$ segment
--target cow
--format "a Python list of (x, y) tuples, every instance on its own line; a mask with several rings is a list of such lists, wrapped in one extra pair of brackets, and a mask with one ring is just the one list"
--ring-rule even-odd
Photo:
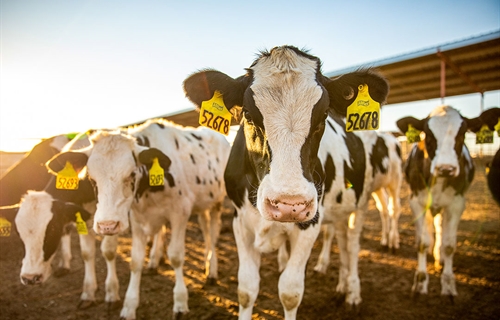
[[(281, 46), (260, 53), (244, 75), (234, 79), (219, 71), (207, 69), (192, 74), (183, 82), (186, 95), (198, 108), (216, 94), (222, 95), (225, 106), (241, 123), (233, 144), (224, 176), (227, 192), (236, 209), (233, 226), (239, 256), (238, 285), (239, 319), (251, 319), (254, 302), (259, 292), (261, 254), (278, 250), (286, 241), (290, 241), (290, 256), (279, 279), (279, 296), (287, 319), (294, 319), (303, 296), (306, 265), (324, 217), (335, 222), (337, 238), (341, 244), (342, 258), (341, 277), (336, 291), (346, 294), (346, 304), (355, 305), (360, 303), (357, 258), (362, 217), (348, 214), (344, 211), (332, 212), (334, 206), (345, 206), (347, 211), (363, 211), (369, 193), (362, 188), (366, 178), (370, 179), (371, 170), (366, 170), (366, 154), (361, 139), (353, 133), (346, 133), (344, 118), (348, 106), (355, 100), (360, 85), (368, 85), (371, 97), (378, 102), (385, 101), (388, 91), (388, 83), (372, 70), (360, 70), (332, 80), (322, 75), (320, 59), (292, 46)], [(344, 179), (349, 179), (355, 187), (350, 188)], [(338, 117), (328, 117), (329, 112), (338, 113)], [(352, 228), (347, 230), (349, 220)]]
[[(470, 119), (464, 117), (455, 109), (450, 106), (437, 106), (425, 119), (417, 119), (413, 117), (404, 117), (397, 121), (398, 128), (405, 134), (410, 126), (425, 133), (425, 139), (414, 145), (406, 161), (404, 172), (411, 191), (409, 203), (416, 225), (416, 239), (418, 251), (418, 264), (412, 288), (412, 293), (415, 297), (421, 294), (428, 294), (429, 277), (426, 266), (426, 255), (428, 250), (433, 253), (436, 268), (443, 266), (441, 277), (441, 295), (449, 296), (452, 301), (457, 294), (453, 269), (453, 257), (456, 250), (456, 241), (458, 225), (462, 214), (465, 208), (465, 195), (474, 177), (474, 165), (464, 141), (467, 129), (477, 126), (478, 118)], [(435, 228), (435, 241), (433, 234)]]
[[(87, 178), (81, 181), (77, 190), (58, 189), (56, 185), (56, 178), (43, 166), (50, 178), (42, 191), (29, 190), (23, 195), (19, 204), (10, 214), (15, 220), (15, 226), (25, 248), (25, 255), (23, 259), (20, 275), (21, 283), (25, 285), (38, 285), (47, 281), (52, 273), (51, 264), (59, 244), (63, 250), (63, 255), (70, 251), (68, 227), (77, 222), (76, 213), (79, 212), (83, 221), (91, 220), (95, 210), (95, 197), (93, 187)], [(81, 255), (84, 262), (85, 270), (82, 293), (78, 307), (82, 309), (95, 305), (95, 294), (97, 287), (95, 268), (95, 234), (90, 230), (85, 234), (79, 234), (80, 241)], [(116, 236), (104, 238), (101, 244), (101, 250), (106, 261), (108, 272), (106, 280), (106, 295), (105, 300), (110, 308), (119, 302), (119, 285), (115, 265), (115, 257), (118, 240)], [(90, 144), (86, 133), (79, 135), (60, 150), (65, 151), (84, 147)], [(69, 266), (66, 272), (69, 272)]]
[[(52, 159), (47, 165), (54, 171), (60, 171), (64, 163), (69, 162), (76, 168), (86, 168), (87, 176), (95, 186), (97, 197), (97, 209), (94, 217), (93, 228), (95, 232), (108, 237), (126, 231), (130, 226), (132, 233), (131, 276), (120, 316), (125, 319), (135, 319), (138, 305), (141, 274), (147, 236), (155, 236), (166, 222), (170, 221), (171, 239), (166, 253), (175, 272), (173, 315), (177, 317), (188, 312), (188, 293), (183, 277), (185, 230), (191, 213), (197, 214), (206, 244), (205, 253), (208, 282), (214, 281), (217, 277), (217, 259), (215, 249), (220, 227), (221, 206), (226, 195), (223, 174), (230, 148), (229, 142), (220, 134), (205, 128), (182, 127), (166, 120), (154, 119), (143, 124), (120, 131), (98, 131), (91, 136), (91, 145), (87, 148), (76, 151), (61, 153)], [(160, 179), (156, 172), (159, 166), (163, 172)], [(156, 185), (161, 179), (165, 183)]]
[[(380, 243), (383, 248), (387, 248), (394, 252), (399, 248), (399, 237), (398, 222), (400, 214), (400, 190), (403, 177), (401, 149), (399, 141), (391, 134), (385, 133), (376, 133), (372, 131), (361, 131), (355, 133), (358, 135), (366, 136), (363, 140), (365, 143), (365, 148), (370, 151), (369, 159), (373, 169), (372, 174), (373, 180), (371, 189), (373, 197), (380, 215), (382, 224), (381, 239)], [(314, 270), (321, 273), (325, 273), (329, 264), (330, 258), (331, 247), (334, 235), (334, 231), (333, 224), (325, 224), (322, 226), (323, 236), (323, 245)], [(279, 260), (286, 259), (286, 257)]]
[[(487, 176), (487, 181), (489, 189), (492, 195), (496, 202), (500, 205), (500, 148), (495, 154), (489, 166)], [(496, 130), (500, 138), (500, 130), (499, 126), (500, 120), (500, 108), (490, 108), (481, 113), (479, 117), (482, 123), (486, 124), (490, 130)]]

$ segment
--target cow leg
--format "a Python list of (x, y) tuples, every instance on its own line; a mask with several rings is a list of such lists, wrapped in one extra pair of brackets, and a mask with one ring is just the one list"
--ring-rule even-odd
[(290, 258), (285, 269), (280, 276), (278, 287), (280, 300), (283, 306), (285, 315), (285, 319), (296, 319), (297, 310), (303, 298), (304, 287), (305, 269), (314, 243), (320, 231), (320, 225), (314, 225), (316, 226), (311, 226), (306, 230), (295, 230), (290, 236)]
[(388, 211), (390, 224), (389, 231), (389, 246), (393, 251), (400, 248), (400, 242), (399, 229), (398, 231), (400, 212), (401, 214), (400, 196), (401, 180), (397, 178), (397, 181), (388, 186), (387, 190), (389, 194), (389, 200)]
[(420, 205), (415, 197), (410, 198), (410, 206), (414, 216), (416, 227), (416, 234), (418, 253), (418, 263), (414, 278), (414, 282), (412, 288), (412, 294), (428, 294), (428, 284), (429, 278), (426, 267), (427, 261), (426, 262), (427, 253), (432, 242), (430, 232), (430, 227), (432, 227), (432, 216), (425, 207)]
[(157, 274), (160, 261), (163, 257), (165, 251), (164, 246), (165, 246), (164, 241), (164, 235), (166, 231), (166, 227), (163, 225), (160, 231), (154, 235), (153, 239), (153, 243), (150, 250), (149, 261), (147, 265), (147, 268), (145, 273), (150, 274)]
[(120, 302), (119, 289), (119, 282), (117, 277), (116, 262), (116, 253), (118, 245), (118, 235), (113, 235), (111, 236), (104, 236), (100, 247), (102, 255), (106, 261), (107, 269), (107, 276), (105, 282), (105, 300), (107, 304), (109, 309), (113, 309), (119, 300)]
[(360, 245), (359, 243), (363, 220), (363, 212), (365, 212), (367, 208), (362, 208), (350, 214), (347, 232), (347, 250), (349, 262), (349, 269), (347, 284), (346, 302), (348, 306), (356, 306), (360, 304), (362, 299), (360, 294), (361, 290), (360, 285), (360, 281), (358, 273), (358, 266)]
[[(217, 271), (218, 267), (217, 265), (216, 246), (217, 238), (218, 240), (219, 227), (217, 224), (217, 219), (220, 224), (220, 214), (218, 217), (216, 211), (211, 212), (208, 210), (197, 212), (199, 225), (202, 231), (205, 242), (205, 274), (207, 278), (207, 284), (215, 284), (218, 276)], [(212, 218), (216, 220), (212, 222)]]
[(434, 216), (433, 223), (434, 228), (435, 232), (435, 238), (433, 250), (434, 264), (436, 270), (440, 270), (441, 269), (442, 261), (441, 255), (442, 245), (442, 214), (438, 214)]
[(330, 261), (330, 257), (331, 249), (333, 241), (335, 234), (335, 229), (333, 224), (330, 223), (321, 225), (321, 229), (323, 232), (323, 245), (321, 251), (319, 255), (317, 264), (314, 268), (315, 271), (325, 274), (329, 265)]
[(286, 241), (279, 247), (277, 256), (279, 272), (281, 272), (285, 269), (290, 257), (288, 251)]
[(142, 229), (133, 218), (134, 214), (132, 212), (131, 216), (132, 242), (131, 259), (130, 266), (131, 274), (122, 309), (120, 315), (121, 319), (131, 320), (132, 319), (136, 319), (136, 310), (139, 304), (140, 296), (140, 285), (142, 270), (145, 254), (147, 238)]
[(335, 236), (337, 241), (337, 245), (339, 249), (339, 258), (340, 262), (339, 271), (339, 278), (338, 283), (336, 287), (336, 293), (340, 296), (344, 297), (347, 292), (347, 280), (349, 267), (349, 263), (347, 247), (347, 221), (344, 219), (338, 219), (335, 223), (334, 227), (335, 231)]
[(443, 271), (441, 275), (441, 294), (444, 295), (456, 296), (457, 292), (455, 283), (455, 279), (453, 271), (453, 258), (456, 248), (456, 241), (458, 225), (462, 214), (465, 208), (465, 198), (456, 196), (452, 203), (443, 213), (443, 219), (442, 258), (444, 263), (443, 266)]
[(64, 232), (61, 238), (59, 249), (61, 254), (61, 258), (59, 262), (58, 269), (54, 273), (54, 277), (60, 277), (65, 275), (69, 273), (70, 267), (70, 262), (72, 258), (71, 249), (71, 238), (70, 229), (65, 226), (64, 228)]
[(218, 279), (218, 264), (217, 253), (216, 249), (218, 241), (220, 235), (222, 208), (222, 203), (217, 203), (210, 212), (210, 228), (211, 246), (210, 266), (208, 276), (208, 280), (213, 279)]
[(85, 235), (79, 235), (81, 254), (84, 264), (85, 273), (84, 274), (83, 289), (78, 307), (82, 309), (85, 309), (95, 304), (95, 292), (97, 289), (97, 285), (95, 269), (95, 238), (94, 234), (90, 232), (89, 234)]
[(184, 281), (183, 273), (183, 269), (185, 253), (185, 236), (189, 215), (189, 213), (180, 211), (177, 214), (173, 215), (170, 221), (171, 229), (171, 239), (167, 250), (167, 254), (171, 265), (175, 273), (175, 285), (173, 291), (174, 298), (173, 313), (173, 318), (175, 319), (182, 314), (189, 312), (188, 303), (188, 291)]
[(245, 227), (241, 212), (239, 212), (237, 217), (234, 218), (233, 223), (233, 227), (239, 260), (238, 277), (238, 290), (239, 312), (239, 320), (250, 320), (252, 317), (252, 312), (254, 304), (258, 294), (260, 279), (259, 271), (261, 262), (261, 254), (254, 247), (255, 234)]
[(387, 248), (389, 244), (388, 239), (390, 225), (388, 208), (387, 201), (387, 195), (383, 187), (371, 193), (377, 208), (379, 212), (381, 220), (381, 239), (380, 243), (382, 247)]

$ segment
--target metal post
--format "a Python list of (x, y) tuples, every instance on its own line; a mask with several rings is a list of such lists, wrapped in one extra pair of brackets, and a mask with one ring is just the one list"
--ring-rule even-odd
[(442, 60), (441, 58), (441, 70), (440, 79), (441, 89), (440, 87), (441, 104), (444, 105), (444, 99), (446, 92), (445, 93), (446, 87), (446, 63), (443, 58)]

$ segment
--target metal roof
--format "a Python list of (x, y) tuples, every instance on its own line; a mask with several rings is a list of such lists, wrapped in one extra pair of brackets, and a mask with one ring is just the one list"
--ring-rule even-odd
[[(422, 100), (473, 93), (481, 93), (500, 89), (500, 30), (487, 34), (414, 52), (387, 59), (381, 60), (327, 73), (325, 75), (331, 78), (365, 67), (372, 67), (377, 69), (386, 77), (390, 84), (390, 92), (386, 103), (391, 104)], [(445, 67), (444, 86), (444, 92), (442, 92), (442, 80), (441, 75), (443, 66)]]
[[(392, 104), (437, 98), (444, 96), (453, 96), (474, 93), (481, 93), (500, 89), (500, 30), (487, 34), (433, 47), (415, 52), (339, 70), (325, 73), (325, 75), (331, 78), (362, 68), (371, 67), (378, 69), (388, 80), (390, 84), (390, 91), (387, 103)], [(198, 113), (194, 108), (181, 110), (176, 112), (159, 116), (182, 125), (198, 126)], [(441, 72), (444, 71), (444, 93), (442, 86)]]

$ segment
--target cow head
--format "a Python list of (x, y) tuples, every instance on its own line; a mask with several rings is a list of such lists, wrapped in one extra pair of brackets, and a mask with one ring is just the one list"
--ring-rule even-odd
[(117, 131), (97, 131), (91, 137), (91, 145), (87, 148), (76, 151), (60, 153), (46, 164), (53, 173), (62, 170), (66, 162), (70, 162), (77, 171), (85, 168), (89, 179), (93, 183), (97, 201), (97, 208), (94, 217), (93, 229), (97, 234), (112, 235), (125, 231), (129, 228), (129, 221), (128, 214), (141, 179), (148, 179), (146, 168), (150, 168), (154, 158), (158, 158), (160, 166), (167, 172), (171, 162), (169, 158), (158, 149), (141, 146), (137, 143), (135, 138)]
[(254, 199), (254, 204), (265, 219), (284, 222), (306, 222), (315, 218), (322, 179), (318, 169), (317, 151), (325, 128), (326, 116), (331, 112), (341, 115), (346, 115), (346, 109), (356, 98), (359, 85), (368, 84), (372, 99), (383, 103), (388, 93), (388, 84), (383, 78), (368, 70), (362, 70), (341, 76), (333, 80), (323, 76), (320, 70), (321, 63), (319, 59), (291, 46), (274, 47), (270, 52), (262, 52), (250, 67), (245, 75), (234, 79), (216, 70), (205, 70), (194, 74), (185, 80), (184, 87), (187, 97), (199, 107), (203, 101), (210, 100), (216, 90), (222, 94), (225, 105), (236, 118), (242, 117), (241, 127), (232, 150), (226, 173), (226, 185), (229, 197), (234, 192), (227, 180), (228, 172), (232, 162), (249, 168), (252, 177), (246, 176), (235, 177), (235, 180), (251, 181), (252, 187), (257, 189), (248, 191)]
[(15, 221), (19, 235), (24, 245), (25, 251), (20, 276), (21, 282), (25, 285), (41, 284), (47, 280), (51, 273), (51, 263), (54, 257), (66, 225), (77, 220), (77, 211), (85, 222), (91, 217), (90, 213), (80, 206), (54, 199), (51, 195), (44, 191), (29, 191), (21, 200)]
[(397, 121), (398, 128), (404, 133), (408, 132), (409, 125), (425, 133), (425, 139), (420, 144), (420, 148), (424, 148), (426, 157), (430, 160), (430, 173), (437, 177), (457, 177), (460, 172), (460, 166), (459, 162), (464, 146), (465, 134), (468, 129), (478, 129), (479, 118), (469, 119), (461, 116), (457, 110), (449, 106), (439, 106), (432, 111), (427, 118), (419, 120), (413, 117), (405, 117)]

